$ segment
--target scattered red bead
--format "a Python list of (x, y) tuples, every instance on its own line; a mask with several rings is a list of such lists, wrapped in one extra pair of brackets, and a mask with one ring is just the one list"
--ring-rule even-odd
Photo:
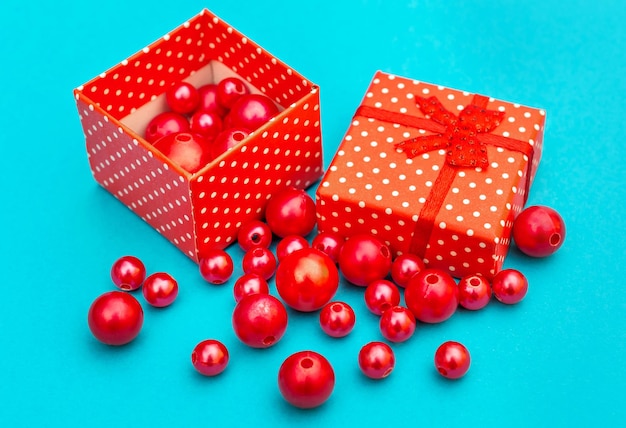
[(288, 316), (287, 312), (283, 304), (276, 298), (268, 294), (253, 294), (244, 297), (237, 303), (232, 316), (232, 324), (234, 332), (241, 342), (253, 348), (266, 348), (271, 346), (278, 342), (283, 336), (287, 328)]
[(241, 249), (245, 252), (247, 252), (257, 247), (262, 247), (269, 248), (272, 242), (272, 232), (269, 226), (265, 223), (259, 220), (252, 220), (242, 225), (238, 233), (238, 243)]
[(326, 402), (332, 393), (335, 383), (335, 376), (334, 371), (329, 361), (322, 355), (313, 351), (302, 351), (289, 356), (282, 364), (278, 373), (278, 383), (279, 389), (282, 395), (287, 402), (296, 407), (305, 409), (317, 407)]
[(384, 338), (392, 342), (403, 342), (412, 337), (416, 328), (416, 320), (414, 314), (408, 309), (401, 306), (395, 306), (383, 312), (381, 316), (379, 325), (380, 331)]
[(392, 262), (391, 271), (391, 276), (394, 282), (400, 287), (405, 288), (411, 278), (416, 274), (425, 269), (425, 265), (422, 259), (413, 254), (404, 254), (399, 256)]
[(177, 297), (179, 288), (176, 280), (169, 274), (162, 272), (150, 274), (145, 281), (142, 290), (145, 300), (151, 305), (155, 307), (165, 307), (171, 305)]
[(361, 234), (350, 237), (344, 242), (339, 255), (339, 268), (344, 277), (350, 282), (356, 285), (365, 287), (374, 280), (386, 278), (390, 270), (392, 262), (391, 252), (387, 246), (371, 235), (365, 234)]
[(199, 270), (202, 277), (208, 282), (214, 284), (222, 284), (229, 280), (234, 270), (234, 265), (232, 259), (228, 253), (220, 249), (213, 249), (206, 252), (199, 262)]
[(366, 288), (364, 295), (365, 304), (369, 311), (376, 315), (380, 315), (389, 308), (399, 305), (401, 298), (400, 292), (397, 286), (390, 281), (382, 279), (372, 281)]
[(245, 253), (242, 259), (242, 266), (244, 273), (255, 273), (261, 275), (265, 280), (269, 280), (275, 273), (277, 264), (276, 258), (270, 249), (262, 247), (256, 247)]
[(306, 236), (312, 231), (316, 223), (316, 211), (315, 204), (311, 197), (303, 190), (290, 187), (273, 194), (266, 205), (265, 218), (273, 233), (282, 238), (291, 235)]
[(327, 254), (335, 263), (338, 263), (339, 255), (340, 251), (345, 239), (339, 235), (335, 233), (329, 232), (321, 232), (314, 237), (310, 246)]
[(362, 347), (358, 356), (358, 364), (363, 374), (372, 379), (382, 379), (388, 376), (393, 370), (395, 366), (395, 356), (391, 347), (383, 342), (374, 341), (367, 344)]
[(438, 269), (428, 268), (423, 270), (411, 278), (406, 287), (405, 292), (405, 301), (407, 306), (413, 313), (418, 320), (427, 323), (440, 323), (451, 317), (458, 307), (458, 288), (456, 282), (447, 272)]
[(480, 275), (468, 275), (461, 279), (458, 284), (458, 300), (460, 305), (464, 308), (470, 310), (479, 310), (486, 306), (490, 300), (492, 292), (490, 283), (486, 278)]
[(128, 293), (120, 291), (112, 291), (103, 294), (96, 298), (90, 307), (88, 314), (88, 325), (94, 337), (104, 344), (117, 346), (127, 344), (137, 337), (143, 325), (144, 314), (141, 305), (137, 299)]
[(444, 377), (451, 379), (458, 379), (465, 375), (469, 369), (470, 365), (470, 354), (466, 347), (460, 343), (452, 341), (448, 341), (440, 345), (435, 354), (434, 361), (437, 371)]
[(125, 291), (135, 290), (141, 287), (145, 279), (146, 274), (146, 270), (145, 266), (141, 260), (134, 256), (123, 256), (113, 263), (110, 274), (114, 284), (119, 288)]
[(309, 248), (309, 244), (307, 240), (303, 237), (298, 235), (288, 235), (280, 240), (277, 245), (276, 250), (277, 257), (279, 262), (283, 259), (288, 255), (292, 253), (305, 248)]
[(550, 255), (557, 251), (562, 245), (565, 239), (566, 231), (564, 220), (557, 211), (549, 207), (543, 206), (532, 206), (523, 210), (514, 221), (512, 233), (515, 244), (522, 252), (530, 256), (537, 257), (545, 257)]
[(245, 296), (253, 294), (269, 294), (269, 285), (265, 279), (256, 273), (248, 273), (250, 274), (245, 274), (236, 280), (233, 289), (234, 298), (237, 303)]
[(528, 290), (528, 282), (525, 276), (520, 272), (514, 269), (504, 269), (496, 274), (492, 282), (492, 291), (497, 300), (505, 304), (515, 304), (523, 300)]
[(199, 373), (205, 376), (215, 376), (223, 372), (227, 367), (229, 360), (229, 353), (225, 345), (219, 341), (210, 339), (198, 343), (192, 352), (191, 356), (191, 360), (194, 367)]
[(341, 302), (330, 302), (324, 306), (320, 312), (319, 322), (322, 329), (329, 336), (337, 338), (346, 336), (352, 331), (355, 325), (356, 317), (354, 311), (347, 303)]

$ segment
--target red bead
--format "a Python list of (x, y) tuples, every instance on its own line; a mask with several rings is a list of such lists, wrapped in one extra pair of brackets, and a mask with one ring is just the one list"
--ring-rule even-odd
[(283, 336), (286, 330), (288, 321), (288, 314), (283, 304), (276, 298), (268, 294), (252, 294), (242, 298), (237, 304), (232, 315), (232, 326), (237, 337), (245, 344), (254, 348), (266, 348), (271, 346), (278, 342)]
[(298, 235), (288, 235), (280, 240), (277, 245), (276, 249), (277, 257), (279, 262), (283, 259), (288, 255), (294, 252), (305, 248), (309, 248), (309, 244), (307, 240), (303, 237)]
[(276, 258), (269, 248), (257, 247), (245, 253), (242, 259), (242, 266), (244, 273), (254, 273), (258, 274), (266, 280), (268, 280), (275, 274), (277, 263)]
[(528, 282), (525, 276), (520, 272), (514, 269), (506, 269), (497, 273), (493, 279), (492, 284), (492, 291), (497, 300), (505, 304), (515, 304), (523, 300), (528, 290)]
[(355, 326), (356, 318), (354, 311), (347, 303), (341, 302), (330, 302), (321, 309), (319, 319), (322, 330), (328, 335), (336, 338), (343, 337), (349, 334)]
[(401, 298), (400, 292), (397, 286), (393, 283), (387, 280), (379, 279), (371, 282), (365, 289), (364, 298), (366, 306), (371, 312), (377, 315), (381, 315), (385, 311), (390, 308), (399, 305)]
[(222, 119), (216, 114), (218, 113), (203, 110), (199, 110), (192, 115), (190, 119), (190, 132), (200, 135), (208, 142), (212, 142), (222, 130), (223, 126)]
[(284, 258), (278, 266), (276, 273), (276, 288), (280, 296), (287, 305), (294, 309), (304, 312), (311, 312), (320, 309), (333, 298), (338, 288), (339, 276), (336, 266), (326, 254), (311, 248), (306, 248), (291, 254)]
[(218, 103), (225, 109), (231, 109), (234, 103), (244, 95), (246, 95), (250, 93), (249, 89), (241, 79), (234, 77), (229, 77), (221, 80), (217, 85), (216, 95)]
[(344, 277), (350, 282), (356, 285), (365, 287), (374, 280), (385, 278), (389, 273), (392, 262), (391, 253), (388, 247), (373, 236), (367, 234), (353, 235), (345, 241), (341, 249), (339, 256), (339, 268)]
[(470, 310), (477, 310), (481, 309), (487, 305), (491, 297), (491, 286), (486, 278), (480, 275), (469, 275), (464, 277), (459, 281), (458, 288), (458, 300), (460, 305), (464, 308)]
[(411, 278), (405, 290), (405, 301), (408, 307), (419, 321), (430, 323), (440, 323), (451, 317), (457, 308), (458, 304), (458, 290), (457, 285), (453, 278), (446, 272), (438, 269), (426, 268)]
[(273, 236), (272, 237), (272, 232), (267, 224), (259, 220), (251, 220), (251, 221), (244, 223), (241, 227), (238, 233), (238, 243), (242, 250), (245, 252), (257, 247), (262, 247), (267, 248), (271, 245)]
[(228, 253), (220, 249), (213, 249), (206, 252), (200, 260), (199, 263), (199, 270), (203, 279), (212, 284), (222, 284), (229, 280), (234, 270), (234, 265), (232, 259)]
[(229, 353), (225, 345), (219, 341), (210, 339), (198, 343), (192, 352), (191, 356), (191, 360), (194, 367), (199, 373), (205, 376), (215, 376), (223, 372), (226, 368), (229, 361)]
[(119, 288), (125, 291), (137, 290), (143, 284), (146, 274), (146, 269), (142, 261), (136, 257), (132, 256), (123, 256), (113, 263), (110, 274), (114, 284)]
[(165, 94), (167, 104), (172, 111), (181, 114), (188, 114), (193, 112), (199, 106), (200, 98), (197, 89), (192, 85), (186, 82), (179, 82), (167, 90)]
[(190, 128), (188, 119), (183, 115), (173, 112), (164, 112), (154, 117), (148, 124), (145, 131), (145, 138), (148, 142), (153, 144), (161, 138), (168, 135), (183, 132), (188, 132)]
[(265, 219), (273, 233), (282, 238), (289, 235), (293, 235), (306, 236), (312, 231), (316, 223), (316, 211), (315, 204), (311, 197), (303, 190), (290, 187), (279, 191), (271, 196), (266, 206)]
[(470, 365), (470, 354), (466, 347), (460, 343), (452, 341), (448, 341), (440, 345), (435, 354), (434, 361), (437, 371), (443, 376), (449, 379), (457, 379), (465, 375), (469, 369)]
[(325, 253), (336, 263), (338, 262), (339, 256), (340, 251), (345, 239), (339, 235), (335, 233), (329, 232), (323, 232), (316, 235), (313, 239), (311, 245), (314, 248)]
[(312, 351), (302, 351), (289, 356), (282, 364), (279, 370), (278, 377), (278, 383), (279, 389), (282, 395), (287, 402), (296, 407), (305, 409), (317, 407), (326, 402), (332, 393), (335, 383), (335, 376), (333, 368), (327, 359), (320, 354)]
[(112, 291), (103, 294), (94, 300), (88, 312), (88, 324), (91, 331), (95, 338), (101, 342), (110, 345), (123, 345), (133, 340), (140, 332), (143, 322), (144, 317), (143, 310), (137, 299), (128, 293), (120, 291)]
[(176, 280), (169, 274), (162, 272), (152, 274), (146, 278), (142, 290), (145, 300), (151, 305), (155, 307), (165, 307), (171, 305), (177, 297), (179, 288)]
[(412, 276), (425, 269), (425, 265), (423, 261), (419, 256), (412, 254), (404, 254), (397, 257), (393, 262), (391, 268), (391, 276), (394, 282), (400, 287), (405, 288)]
[(271, 118), (279, 113), (279, 109), (273, 101), (264, 95), (256, 94), (248, 94), (240, 97), (232, 106), (225, 119), (226, 126), (231, 127), (242, 127), (253, 131), (268, 122)]
[(400, 306), (395, 306), (382, 313), (379, 324), (380, 331), (384, 338), (392, 342), (403, 342), (412, 337), (416, 328), (416, 320), (412, 312), (407, 308)]
[(245, 274), (236, 280), (233, 290), (235, 301), (238, 302), (245, 296), (253, 294), (269, 294), (269, 286), (266, 280), (259, 275), (254, 273)]
[(383, 342), (374, 341), (367, 344), (362, 347), (358, 356), (358, 364), (363, 374), (372, 379), (381, 379), (387, 377), (393, 370), (395, 366), (395, 356), (391, 347)]
[(217, 100), (217, 84), (208, 84), (198, 88), (198, 92), (200, 100), (197, 108), (198, 112), (200, 110), (210, 111), (215, 113), (222, 118), (226, 115), (227, 111), (224, 107), (219, 104)]
[(545, 257), (550, 255), (557, 251), (563, 243), (566, 235), (566, 230), (564, 221), (557, 211), (549, 207), (543, 206), (532, 206), (523, 210), (516, 218), (513, 225), (513, 238), (517, 248), (527, 255), (535, 257)]
[(250, 132), (248, 130), (241, 128), (228, 128), (218, 134), (210, 145), (210, 157), (214, 159), (231, 149), (242, 141), (247, 138)]
[(194, 173), (198, 171), (208, 164), (212, 159), (210, 153), (209, 147), (205, 140), (200, 136), (196, 134), (186, 133), (169, 134), (154, 143), (154, 147), (160, 151), (163, 155), (182, 168), (190, 173)]

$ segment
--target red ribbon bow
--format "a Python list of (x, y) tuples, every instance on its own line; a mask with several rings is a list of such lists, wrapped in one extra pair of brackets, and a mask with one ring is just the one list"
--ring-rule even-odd
[(403, 152), (410, 158), (435, 150), (446, 150), (446, 160), (419, 214), (409, 251), (423, 258), (434, 226), (435, 219), (456, 176), (457, 168), (481, 168), (485, 170), (489, 165), (486, 147), (490, 145), (523, 153), (528, 159), (526, 175), (525, 198), (527, 198), (531, 175), (530, 170), (534, 151), (532, 145), (528, 142), (491, 134), (504, 120), (504, 112), (487, 110), (488, 98), (480, 95), (474, 95), (472, 101), (457, 116), (447, 110), (436, 97), (426, 98), (415, 96), (417, 106), (425, 117), (418, 117), (367, 106), (360, 106), (356, 113), (358, 115), (432, 132), (433, 134), (412, 138), (398, 143), (394, 146)]

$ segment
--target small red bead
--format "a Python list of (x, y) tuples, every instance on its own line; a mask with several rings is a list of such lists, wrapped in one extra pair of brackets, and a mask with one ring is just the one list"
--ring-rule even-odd
[(201, 110), (210, 111), (215, 113), (223, 119), (227, 113), (227, 109), (220, 105), (217, 100), (217, 84), (208, 84), (198, 88), (198, 92), (200, 100), (197, 110)]
[(234, 332), (241, 342), (253, 348), (266, 348), (271, 346), (278, 342), (283, 336), (286, 330), (288, 322), (288, 314), (283, 304), (276, 298), (268, 294), (252, 294), (242, 298), (237, 304), (232, 315), (232, 323)]
[(430, 323), (439, 323), (444, 321), (453, 315), (458, 306), (458, 288), (454, 278), (444, 271), (438, 269), (428, 268), (423, 270), (411, 278), (406, 287), (405, 292), (405, 303), (419, 321)]
[(314, 237), (310, 246), (316, 249), (325, 253), (336, 263), (338, 262), (340, 250), (345, 240), (342, 236), (332, 232), (321, 232)]
[(532, 206), (523, 210), (516, 218), (513, 225), (513, 239), (518, 249), (529, 256), (538, 257), (545, 257), (550, 255), (557, 251), (562, 245), (565, 239), (566, 231), (564, 220), (557, 211), (549, 207), (543, 206)]
[(246, 138), (247, 138), (250, 132), (248, 130), (241, 128), (227, 128), (217, 135), (210, 145), (210, 155), (211, 159), (216, 158), (234, 147)]
[(238, 233), (238, 243), (240, 247), (244, 252), (248, 252), (254, 248), (259, 247), (269, 248), (272, 242), (273, 235), (271, 230), (267, 224), (259, 220), (251, 220), (242, 225)]
[(270, 249), (262, 247), (256, 247), (245, 253), (242, 259), (242, 266), (244, 273), (255, 273), (261, 275), (265, 280), (269, 280), (275, 273), (277, 264), (276, 258)]
[(384, 338), (392, 342), (403, 342), (412, 337), (416, 328), (416, 319), (412, 312), (407, 308), (400, 306), (395, 306), (382, 313), (379, 325), (380, 331)]
[(464, 308), (470, 310), (477, 310), (481, 309), (487, 305), (491, 297), (491, 286), (488, 280), (484, 277), (480, 275), (468, 275), (461, 279), (458, 284), (458, 303)]
[(144, 316), (143, 310), (138, 300), (130, 294), (122, 291), (112, 291), (103, 294), (96, 298), (90, 307), (88, 314), (88, 325), (94, 337), (104, 344), (117, 346), (126, 344), (136, 338), (142, 328)]
[(231, 256), (223, 250), (219, 249), (213, 249), (206, 252), (200, 260), (199, 265), (199, 270), (202, 277), (208, 282), (214, 284), (222, 284), (229, 280), (234, 270), (234, 265)]
[(114, 284), (119, 288), (125, 291), (131, 291), (140, 288), (145, 279), (146, 273), (146, 269), (143, 263), (139, 258), (132, 256), (123, 256), (113, 263), (110, 274)]
[(199, 373), (205, 376), (215, 376), (223, 372), (227, 367), (229, 360), (229, 353), (225, 345), (219, 341), (210, 339), (198, 343), (192, 352), (191, 357), (192, 364)]
[(366, 287), (364, 297), (366, 306), (373, 314), (380, 315), (389, 308), (399, 305), (401, 298), (400, 292), (397, 286), (388, 280), (380, 279), (373, 281)]
[(334, 388), (335, 382), (335, 376), (334, 371), (330, 363), (325, 357), (318, 353), (311, 351), (302, 351), (291, 355), (283, 362), (279, 370), (278, 377), (278, 383), (279, 389), (284, 399), (293, 406), (306, 409), (318, 407), (328, 400)]
[(178, 294), (179, 289), (177, 281), (169, 274), (162, 272), (150, 274), (145, 281), (142, 290), (145, 300), (151, 305), (155, 307), (165, 307), (171, 305), (175, 300)]
[(265, 219), (273, 233), (281, 238), (290, 235), (306, 236), (312, 231), (316, 224), (316, 209), (315, 204), (311, 197), (303, 190), (292, 187), (288, 187), (279, 191), (271, 196), (266, 206)]
[(288, 235), (280, 240), (277, 245), (276, 248), (277, 257), (279, 262), (283, 259), (288, 255), (294, 252), (305, 248), (309, 248), (309, 244), (307, 240), (303, 237), (298, 235)]
[(400, 287), (405, 288), (412, 276), (425, 269), (425, 265), (423, 261), (419, 256), (412, 254), (404, 254), (397, 257), (393, 262), (391, 268), (391, 276), (394, 282)]
[(448, 341), (440, 345), (435, 354), (434, 361), (437, 371), (444, 377), (451, 379), (458, 379), (465, 375), (469, 369), (471, 360), (469, 352), (465, 346), (460, 343), (452, 341)]
[(194, 133), (182, 133), (171, 134), (167, 135), (155, 142), (153, 146), (174, 163), (190, 173), (194, 173), (198, 171), (208, 164), (212, 159), (209, 146), (202, 136)]
[(492, 291), (497, 300), (505, 304), (515, 304), (523, 300), (528, 290), (528, 282), (525, 276), (520, 272), (514, 269), (504, 269), (496, 274), (492, 282)]
[(238, 302), (245, 296), (253, 294), (269, 294), (269, 286), (266, 280), (258, 274), (254, 273), (244, 274), (244, 275), (237, 279), (234, 285), (233, 290), (235, 301)]
[(365, 287), (374, 280), (386, 278), (390, 270), (392, 262), (391, 252), (388, 247), (372, 235), (364, 234), (359, 234), (348, 238), (344, 243), (341, 249), (338, 262), (341, 272), (346, 279), (353, 284)]
[(393, 370), (395, 366), (395, 356), (391, 347), (383, 342), (374, 341), (364, 345), (359, 352), (358, 361), (359, 366), (363, 374), (372, 379), (382, 379), (388, 376)]
[(200, 135), (208, 142), (212, 142), (222, 130), (223, 126), (222, 120), (217, 113), (204, 110), (199, 110), (192, 115), (189, 122), (190, 123), (189, 127), (191, 132)]
[(196, 88), (192, 85), (186, 82), (179, 82), (167, 90), (165, 95), (167, 104), (172, 111), (181, 114), (188, 114), (193, 112), (198, 106), (200, 101), (200, 97)]
[(271, 118), (279, 113), (279, 109), (269, 97), (259, 94), (248, 94), (240, 97), (232, 106), (225, 119), (226, 126), (231, 127), (242, 127), (253, 131), (268, 122)]
[(329, 336), (337, 338), (346, 336), (351, 332), (355, 325), (356, 317), (353, 309), (346, 302), (330, 302), (324, 306), (320, 312), (319, 322), (322, 329)]
[(244, 95), (246, 95), (250, 93), (249, 89), (241, 79), (234, 77), (227, 77), (218, 82), (216, 92), (218, 102), (225, 110), (231, 109), (234, 103)]
[(161, 138), (168, 135), (183, 132), (188, 132), (190, 128), (188, 119), (183, 115), (173, 112), (168, 111), (157, 115), (147, 125), (144, 136), (147, 141), (153, 144)]

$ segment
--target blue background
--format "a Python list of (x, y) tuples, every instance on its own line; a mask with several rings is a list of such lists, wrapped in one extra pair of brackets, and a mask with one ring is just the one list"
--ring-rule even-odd
[[(624, 230), (624, 129), (626, 82), (626, 8), (621, 0), (523, 1), (322, 1), (316, 2), (178, 1), (26, 2), (4, 0), (0, 6), (0, 103), (1, 179), (0, 422), (3, 426), (294, 426), (380, 426), (404, 422), (411, 426), (546, 426), (618, 426), (626, 417), (623, 392), (626, 385), (626, 319)], [(357, 312), (357, 327), (350, 336), (336, 341), (320, 332), (316, 314), (290, 313), (290, 325), (282, 341), (267, 350), (253, 350), (239, 343), (231, 330), (232, 284), (212, 286), (201, 281), (195, 264), (97, 185), (90, 175), (72, 89), (121, 61), (205, 8), (209, 9), (321, 87), (325, 165), (330, 161), (376, 69), (546, 109), (545, 151), (528, 203), (551, 205), (563, 215), (568, 227), (564, 246), (552, 257), (535, 261), (512, 249), (505, 265), (524, 271), (531, 285), (525, 301), (511, 308), (494, 301), (480, 312), (461, 311), (441, 325), (420, 325), (412, 340), (394, 347), (398, 365), (389, 378), (376, 383), (359, 373), (355, 358), (362, 344), (379, 338), (376, 320), (364, 307), (361, 289), (342, 283), (337, 298), (350, 302)], [(182, 291), (174, 305), (161, 311), (145, 305), (145, 324), (139, 338), (128, 346), (117, 348), (103, 346), (90, 335), (85, 318), (93, 298), (113, 288), (108, 272), (114, 260), (127, 253), (142, 257), (150, 272), (167, 271), (178, 279)], [(337, 384), (331, 399), (319, 409), (304, 412), (286, 405), (278, 391), (275, 374), (286, 355), (309, 348), (325, 354), (336, 370)], [(445, 340), (463, 341), (473, 355), (471, 371), (460, 381), (449, 381), (436, 374), (432, 361), (435, 348)], [(222, 340), (231, 352), (231, 364), (221, 376), (205, 379), (193, 370), (189, 356), (196, 343), (208, 337)], [(238, 275), (242, 250), (231, 246)]]

